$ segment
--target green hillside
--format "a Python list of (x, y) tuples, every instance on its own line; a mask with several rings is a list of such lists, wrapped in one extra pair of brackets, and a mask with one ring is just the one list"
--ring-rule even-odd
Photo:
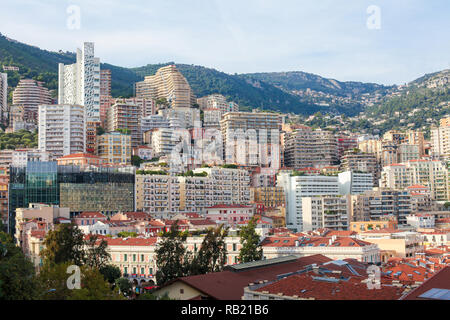
[[(307, 114), (311, 114), (324, 108), (309, 104), (303, 103), (295, 96), (262, 81), (251, 81), (240, 76), (236, 75), (231, 75), (212, 69), (200, 66), (181, 64), (177, 64), (177, 67), (186, 78), (198, 98), (213, 93), (219, 93), (236, 102), (245, 110), (249, 110), (253, 108), (259, 108), (265, 110), (269, 110)], [(141, 76), (154, 74), (160, 68), (174, 62), (164, 64), (150, 65), (143, 67), (131, 69)]]
[[(367, 114), (372, 117), (392, 116), (396, 112), (404, 113), (429, 106), (435, 109), (419, 112), (422, 118), (417, 121), (417, 125), (422, 125), (427, 116), (436, 116), (448, 111), (445, 103), (449, 101), (448, 84), (449, 70), (426, 75), (414, 81), (404, 90), (391, 95), (397, 88), (370, 83), (352, 82), (342, 82), (303, 72), (285, 72), (232, 75), (213, 69), (194, 65), (176, 64), (188, 81), (197, 97), (215, 93), (219, 93), (238, 103), (244, 111), (255, 108), (308, 115), (318, 112), (354, 116), (364, 110), (361, 96), (378, 94), (385, 97), (382, 101), (367, 109)], [(75, 62), (75, 54), (70, 52), (52, 52), (9, 39), (0, 34), (0, 66), (19, 66), (20, 71), (7, 71), (10, 94), (21, 78), (32, 78), (44, 82), (49, 89), (53, 89), (56, 97), (58, 63), (69, 64)], [(151, 64), (136, 68), (125, 68), (104, 63), (100, 65), (102, 69), (110, 69), (112, 73), (112, 96), (117, 97), (131, 97), (134, 93), (134, 83), (143, 80), (144, 76), (154, 74), (159, 68), (174, 62)], [(309, 89), (319, 93), (315, 96), (302, 96), (297, 93)], [(395, 116), (386, 120), (385, 126), (396, 126)]]
[(243, 77), (253, 79), (258, 79), (288, 91), (303, 90), (309, 89), (339, 96), (358, 95), (369, 93), (370, 94), (377, 92), (382, 93), (386, 91), (389, 87), (373, 83), (349, 82), (343, 82), (332, 79), (328, 79), (314, 74), (297, 71), (293, 72), (284, 72), (262, 73), (244, 74)]

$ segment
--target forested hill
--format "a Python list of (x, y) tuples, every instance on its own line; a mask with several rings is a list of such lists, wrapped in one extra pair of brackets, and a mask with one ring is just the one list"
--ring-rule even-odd
[[(255, 108), (308, 115), (318, 112), (353, 116), (364, 110), (367, 99), (376, 96), (384, 99), (367, 109), (368, 113), (374, 116), (400, 111), (406, 111), (426, 105), (433, 105), (448, 102), (448, 74), (448, 70), (424, 76), (408, 85), (409, 91), (398, 91), (396, 87), (389, 87), (372, 83), (350, 82), (342, 82), (299, 71), (289, 72), (242, 74), (229, 74), (205, 67), (185, 64), (176, 65), (189, 82), (196, 96), (199, 97), (214, 93), (219, 93), (236, 102), (246, 111)], [(12, 90), (21, 78), (32, 78), (44, 82), (48, 88), (54, 90), (53, 95), (56, 96), (58, 69), (58, 63), (69, 64), (75, 62), (75, 54), (71, 52), (51, 52), (10, 39), (0, 34), (0, 72), (7, 72), (10, 96)], [(128, 97), (134, 95), (134, 83), (143, 80), (144, 76), (153, 74), (161, 67), (174, 62), (151, 64), (136, 68), (125, 68), (105, 63), (100, 64), (102, 69), (110, 69), (112, 73), (112, 96), (117, 97)], [(18, 66), (20, 71), (3, 71), (3, 66)]]

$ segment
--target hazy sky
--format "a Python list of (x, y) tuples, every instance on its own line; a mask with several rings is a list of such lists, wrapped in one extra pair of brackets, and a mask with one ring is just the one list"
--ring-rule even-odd
[[(229, 73), (292, 71), (304, 71), (344, 81), (350, 80), (388, 84), (399, 84), (411, 81), (423, 74), (450, 68), (450, 0), (308, 0), (129, 0), (125, 1), (107, 0), (0, 0), (0, 32), (14, 39), (49, 50), (73, 51), (85, 41), (96, 42), (96, 55), (104, 62), (126, 67), (134, 67), (152, 63), (174, 61), (178, 63), (196, 64), (214, 68)], [(66, 12), (72, 5), (80, 9), (80, 29), (68, 28), (68, 22), (73, 24), (74, 11)], [(368, 8), (374, 5), (380, 9), (380, 20), (375, 19), (374, 11), (367, 12)], [(379, 30), (367, 27), (368, 19), (372, 27), (379, 20)]]

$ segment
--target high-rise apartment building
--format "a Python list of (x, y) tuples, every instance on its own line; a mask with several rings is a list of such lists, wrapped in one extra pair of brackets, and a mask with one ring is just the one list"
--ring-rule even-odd
[(275, 187), (256, 187), (251, 189), (253, 196), (253, 200), (255, 203), (262, 204), (267, 208), (285, 207), (285, 195), (283, 187), (279, 187), (273, 186)]
[(47, 88), (43, 86), (43, 82), (41, 82), (31, 79), (21, 79), (13, 92), (12, 106), (23, 106), (25, 114), (28, 114), (31, 119), (34, 123), (37, 123), (38, 106), (42, 104), (52, 104), (52, 99), (51, 94)]
[(430, 138), (431, 146), (432, 156), (439, 158), (443, 160), (450, 160), (450, 125), (446, 125), (447, 122), (442, 119), (440, 127), (432, 127), (431, 130), (431, 140)]
[(220, 109), (216, 109), (210, 108), (211, 109), (207, 109), (203, 110), (203, 127), (206, 128), (213, 128), (220, 129), (220, 123), (222, 116), (222, 112)]
[(381, 173), (380, 186), (381, 187), (396, 189), (403, 189), (415, 185), (422, 185), (429, 188), (433, 199), (439, 201), (446, 201), (450, 200), (449, 175), (449, 170), (446, 165), (446, 163), (436, 160), (412, 160), (407, 162), (399, 164), (395, 164), (384, 167)]
[(358, 145), (357, 136), (353, 135), (341, 134), (337, 137), (337, 139), (338, 157), (341, 158), (344, 154), (347, 151), (352, 149), (357, 148)]
[(378, 162), (375, 154), (371, 153), (364, 153), (359, 150), (355, 149), (356, 150), (349, 150), (345, 152), (341, 159), (341, 163), (340, 168), (344, 171), (355, 171), (360, 172), (371, 173), (375, 178), (379, 178), (380, 166)]
[(94, 43), (90, 42), (85, 42), (82, 49), (77, 49), (76, 59), (76, 63), (71, 65), (66, 65), (59, 63), (58, 94), (58, 104), (76, 104), (84, 106), (86, 111), (86, 117), (88, 121), (100, 121), (100, 62), (99, 58), (94, 57)]
[(96, 122), (88, 121), (86, 124), (86, 152), (93, 154), (94, 154), (96, 150), (97, 134), (97, 128), (101, 127), (101, 122)]
[(136, 206), (146, 212), (154, 214), (163, 213), (175, 213), (179, 212), (180, 204), (180, 187), (178, 178), (173, 176), (156, 174), (136, 174)]
[(227, 101), (226, 97), (220, 94), (214, 94), (199, 98), (197, 99), (197, 103), (199, 104), (201, 110), (214, 109), (219, 109), (222, 115), (229, 112), (239, 112), (239, 107), (237, 103)]
[(151, 115), (144, 117), (140, 119), (141, 123), (141, 130), (142, 134), (143, 134), (148, 131), (160, 128), (169, 128), (169, 120), (164, 117), (164, 116), (157, 114), (153, 115)]
[(290, 229), (300, 232), (303, 230), (302, 197), (307, 197), (323, 195), (330, 195), (339, 196), (339, 185), (337, 176), (313, 176), (303, 175), (297, 176), (288, 170), (287, 172), (280, 172), (277, 177), (277, 185), (283, 188), (286, 196), (286, 226)]
[(323, 130), (312, 130), (309, 128), (304, 127), (291, 132), (284, 133), (284, 163), (286, 167), (298, 169), (303, 168), (321, 168), (338, 164), (339, 159), (338, 154), (337, 142), (336, 138), (332, 132)]
[(132, 104), (137, 105), (139, 109), (139, 113), (140, 117), (147, 117), (156, 114), (156, 101), (152, 99), (131, 97), (133, 98), (125, 98), (127, 99), (121, 98), (116, 99), (113, 101), (117, 104)]
[(411, 197), (408, 191), (397, 190), (393, 189), (378, 188), (371, 191), (365, 191), (363, 194), (352, 196), (352, 221), (361, 221), (382, 220), (389, 216), (395, 216), (399, 224), (406, 224), (406, 218), (411, 212)]
[(110, 132), (116, 131), (118, 129), (123, 129), (128, 130), (131, 137), (131, 147), (133, 148), (138, 146), (142, 144), (142, 137), (140, 127), (140, 111), (139, 106), (131, 102), (126, 103), (116, 102), (107, 112), (107, 123), (106, 130)]
[(349, 171), (338, 173), (339, 191), (341, 195), (356, 194), (360, 194), (368, 190), (372, 190), (374, 186), (374, 179), (372, 173), (368, 173)]
[(316, 230), (321, 228), (325, 228), (333, 230), (347, 230), (349, 224), (351, 212), (348, 203), (348, 198), (343, 196), (316, 196), (312, 197), (302, 197), (302, 204), (303, 226), (303, 231), (307, 231)]
[(250, 177), (247, 170), (239, 169), (225, 168), (216, 166), (209, 168), (200, 168), (193, 170), (196, 173), (207, 172), (207, 177), (212, 180), (214, 192), (213, 195), (213, 205), (220, 204), (248, 204), (250, 201)]
[(151, 145), (153, 152), (156, 157), (165, 156), (169, 156), (176, 144), (175, 134), (173, 130), (168, 128), (160, 128), (152, 131), (151, 138)]
[(84, 106), (65, 104), (59, 104), (57, 105), (40, 105), (38, 110), (38, 149), (49, 152), (55, 159), (66, 155), (85, 152), (86, 132), (86, 118)]
[(230, 112), (223, 115), (220, 125), (223, 137), (224, 151), (226, 163), (244, 165), (268, 167), (279, 169), (280, 165), (280, 131), (282, 122), (282, 118), (279, 114), (273, 113), (241, 112)]
[(111, 70), (105, 69), (104, 70), (100, 70), (100, 95), (103, 96), (111, 96)]
[(123, 134), (119, 132), (108, 132), (110, 133), (105, 133), (97, 137), (96, 150), (96, 155), (106, 160), (107, 164), (117, 165), (120, 164), (131, 164), (131, 136), (127, 134)]
[(186, 79), (176, 67), (175, 65), (169, 65), (159, 69), (155, 75), (145, 77), (144, 81), (136, 83), (136, 98), (146, 98), (151, 100), (166, 99), (171, 108), (190, 108), (197, 102), (190, 86)]
[(7, 91), (8, 87), (7, 74), (5, 73), (0, 73), (0, 122), (2, 122), (7, 119), (6, 118), (6, 113), (8, 112), (7, 103)]
[(203, 208), (209, 207), (214, 205), (214, 189), (213, 180), (208, 177), (199, 177), (196, 176), (192, 177), (178, 177), (179, 184), (180, 188), (180, 211), (189, 212), (201, 212)]

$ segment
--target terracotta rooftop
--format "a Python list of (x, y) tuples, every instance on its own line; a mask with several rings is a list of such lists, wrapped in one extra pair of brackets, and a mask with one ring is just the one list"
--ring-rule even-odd
[(215, 225), (217, 224), (213, 221), (208, 219), (203, 219), (205, 220), (188, 220), (189, 224), (196, 226), (207, 225)]
[(400, 298), (404, 289), (392, 286), (382, 285), (380, 290), (370, 290), (365, 283), (360, 283), (365, 277), (352, 276), (344, 280), (338, 277), (320, 276), (311, 271), (305, 274), (293, 275), (285, 278), (257, 289), (256, 291), (261, 293), (266, 292), (276, 295), (281, 294), (285, 296), (294, 296), (305, 299), (312, 298), (316, 300), (396, 300)]
[(99, 212), (82, 212), (82, 213), (75, 217), (76, 218), (105, 218), (107, 217)]
[(249, 283), (253, 283), (265, 280), (271, 281), (276, 280), (277, 275), (298, 271), (298, 270), (314, 263), (319, 264), (330, 261), (330, 259), (322, 255), (314, 255), (300, 258), (295, 260), (282, 263), (239, 271), (225, 271), (193, 276), (179, 278), (169, 282), (166, 286), (178, 281), (182, 282), (192, 287), (213, 299), (220, 300), (240, 300), (244, 292), (244, 287), (247, 287)]
[(252, 206), (240, 205), (235, 205), (219, 204), (220, 205), (216, 205), (209, 207), (204, 208), (207, 209), (220, 209), (220, 208), (224, 209), (231, 208), (253, 208)]
[(56, 160), (66, 159), (81, 158), (89, 158), (102, 159), (101, 157), (87, 153), (75, 153), (77, 154), (72, 154), (61, 157)]
[(335, 241), (330, 244), (329, 243), (331, 239), (327, 237), (313, 236), (309, 237), (307, 236), (303, 238), (291, 235), (282, 237), (278, 236), (270, 236), (265, 238), (262, 242), (262, 246), (267, 247), (295, 247), (296, 241), (299, 241), (299, 247), (359, 247), (370, 246), (374, 244), (365, 241), (349, 237), (336, 237)]
[(115, 238), (117, 239), (109, 238), (105, 238), (105, 239), (108, 243), (109, 246), (150, 246), (155, 245), (157, 241), (157, 237), (153, 237), (151, 238), (125, 238)]
[[(406, 296), (401, 299), (404, 300), (430, 300), (427, 298), (419, 297), (428, 292), (432, 289), (443, 289), (450, 290), (450, 266), (448, 266), (438, 272), (433, 276), (418, 287), (410, 292)], [(447, 301), (449, 298), (447, 296)]]

